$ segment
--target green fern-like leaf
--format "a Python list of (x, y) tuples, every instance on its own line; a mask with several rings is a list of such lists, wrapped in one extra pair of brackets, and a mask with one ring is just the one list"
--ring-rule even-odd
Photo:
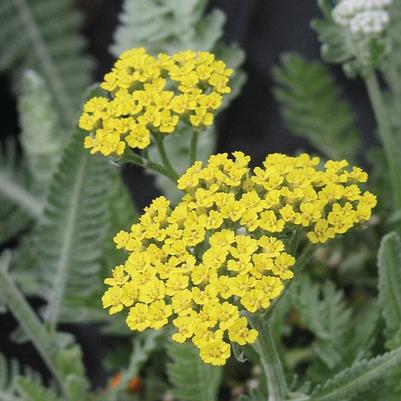
[(53, 173), (59, 158), (63, 144), (62, 139), (61, 125), (58, 118), (57, 112), (54, 107), (51, 96), (47, 89), (45, 81), (36, 72), (29, 70), (24, 75), (22, 82), (21, 94), (19, 98), (19, 111), (21, 130), (21, 141), (31, 175), (39, 188), (44, 188), (48, 182)]
[(111, 166), (104, 157), (90, 155), (83, 147), (83, 133), (78, 130), (73, 136), (65, 150), (55, 173), (50, 183), (44, 214), (39, 227), (36, 239), (38, 250), (37, 259), (43, 281), (43, 293), (48, 301), (47, 320), (54, 324), (61, 318), (68, 319), (69, 314), (77, 315), (81, 313), (78, 306), (95, 289), (100, 285), (98, 275), (102, 253), (102, 246), (108, 227), (109, 217), (108, 202), (110, 194)]
[(221, 36), (225, 18), (222, 12), (215, 10), (206, 16), (204, 16), (207, 0), (125, 0), (120, 18), (120, 25), (114, 36), (114, 43), (110, 50), (116, 57), (123, 51), (131, 47), (144, 47), (151, 53), (165, 52), (170, 53), (185, 49), (200, 50), (210, 50)]
[(4, 242), (14, 237), (27, 227), (31, 221), (40, 218), (42, 211), (43, 203), (35, 194), (30, 191), (30, 181), (29, 174), (24, 166), (21, 166), (17, 156), (16, 145), (12, 142), (7, 142), (4, 146), (0, 147), (0, 243)]
[(61, 376), (63, 379), (65, 392), (69, 400), (76, 400), (85, 401), (88, 399), (89, 381), (87, 380), (85, 370), (82, 359), (82, 352), (79, 346), (75, 344), (75, 345), (62, 349), (58, 354), (56, 358), (56, 363)]
[(339, 373), (322, 386), (318, 386), (312, 393), (310, 401), (328, 401), (351, 400), (356, 400), (356, 396), (361, 392), (365, 391), (379, 380), (385, 378), (392, 369), (400, 365), (401, 361), (401, 347), (391, 352), (386, 353), (370, 360), (364, 360), (346, 369)]
[[(111, 320), (107, 311), (102, 308), (101, 299), (105, 289), (102, 284), (105, 278), (110, 276), (110, 272), (113, 267), (124, 262), (126, 258), (126, 254), (115, 248), (115, 244), (113, 238), (118, 231), (123, 230), (129, 230), (131, 226), (137, 219), (137, 214), (130, 194), (121, 178), (119, 169), (112, 168), (108, 180), (108, 188), (109, 192), (108, 205), (108, 220), (106, 224), (106, 230), (105, 234), (102, 227), (101, 233), (104, 239), (100, 252), (101, 256), (99, 269), (92, 279), (97, 285), (93, 287), (92, 291), (84, 297), (70, 297), (67, 293), (68, 303), (64, 308), (60, 318), (64, 322), (76, 323), (81, 322), (89, 322), (101, 325), (102, 332), (115, 335), (128, 335), (128, 329), (126, 325), (124, 316), (120, 314)], [(23, 284), (25, 290), (29, 290), (29, 286), (33, 281), (27, 282), (28, 277), (24, 276), (23, 271), (18, 271), (16, 279)]]
[(77, 103), (90, 80), (90, 72), (93, 64), (90, 58), (84, 54), (85, 42), (78, 32), (82, 17), (80, 13), (73, 8), (70, 0), (3, 0), (0, 6), (0, 19), (2, 23), (0, 29), (0, 70), (6, 70), (18, 75), (27, 68), (31, 68), (39, 72), (46, 79), (55, 103), (58, 107), (66, 127), (70, 128), (77, 109)]
[(312, 27), (317, 32), (319, 40), (322, 44), (321, 49), (321, 54), (324, 61), (331, 63), (344, 63), (349, 61), (353, 56), (353, 50), (346, 32), (344, 28), (334, 23), (331, 18), (331, 10), (330, 14), (326, 13), (327, 19), (316, 19), (312, 21)]
[(266, 400), (266, 396), (257, 390), (253, 389), (250, 393), (249, 395), (243, 395), (240, 397), (239, 401), (264, 401)]
[(0, 354), (0, 401), (22, 401), (22, 399), (17, 393), (17, 382), (22, 375), (28, 378), (33, 382), (40, 383), (41, 379), (39, 375), (28, 367), (22, 367), (14, 358), (8, 361), (3, 354)]
[(104, 396), (104, 401), (119, 401), (121, 396), (125, 392), (129, 382), (132, 378), (138, 376), (142, 368), (159, 346), (160, 339), (163, 338), (165, 333), (162, 330), (150, 331), (144, 333), (140, 333), (134, 338), (132, 351), (127, 368), (122, 371), (121, 379), (118, 385), (110, 389)]
[(389, 340), (401, 329), (401, 242), (397, 233), (393, 232), (382, 238), (378, 256), (379, 278), (379, 300), (383, 316), (386, 323), (386, 333)]
[(280, 105), (282, 117), (289, 130), (294, 134), (305, 138), (325, 156), (334, 159), (348, 159), (355, 160), (360, 148), (360, 134), (355, 125), (356, 118), (348, 102), (343, 99), (340, 90), (336, 85), (333, 78), (324, 65), (316, 61), (308, 61), (293, 53), (286, 53), (281, 58), (281, 66), (273, 69), (273, 75), (276, 85), (274, 91), (275, 97)]
[(10, 360), (9, 364), (3, 354), (0, 354), (0, 400), (9, 401), (19, 401), (22, 399), (16, 394), (15, 387), (15, 381), (16, 377), (20, 374), (20, 367), (18, 363), (14, 360)]
[(170, 382), (174, 387), (172, 393), (179, 401), (216, 401), (221, 378), (221, 369), (204, 363), (200, 358), (198, 350), (190, 343), (178, 344), (171, 342), (168, 346), (168, 354), (171, 360), (168, 366), (168, 374)]
[(21, 377), (17, 379), (17, 384), (18, 393), (24, 401), (61, 401), (61, 398), (58, 397), (55, 392), (51, 389), (46, 388), (39, 383), (35, 382), (28, 378)]
[(301, 319), (306, 326), (312, 331), (316, 338), (313, 347), (318, 357), (331, 369), (343, 363), (345, 357), (346, 345), (348, 341), (347, 334), (351, 319), (351, 312), (345, 305), (343, 293), (341, 291), (337, 291), (333, 283), (329, 281), (325, 282), (321, 287), (317, 284), (312, 283), (311, 279), (307, 276), (303, 276), (303, 280), (300, 281), (296, 291), (292, 293), (293, 301), (293, 305), (300, 315)]

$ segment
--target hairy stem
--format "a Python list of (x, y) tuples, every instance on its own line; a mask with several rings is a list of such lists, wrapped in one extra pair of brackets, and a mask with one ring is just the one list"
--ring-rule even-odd
[(63, 381), (59, 373), (55, 362), (55, 358), (58, 351), (58, 347), (54, 339), (48, 332), (31, 307), (14, 283), (7, 271), (9, 262), (4, 256), (0, 262), (0, 291), (2, 295), (2, 299), (7, 305), (19, 324), (31, 341), (51, 372), (63, 389)]
[(168, 157), (163, 141), (164, 138), (159, 134), (153, 134), (153, 137), (155, 140), (158, 151), (164, 167), (171, 177), (175, 177), (174, 182), (175, 180), (176, 182), (179, 177), (177, 173), (171, 163)]
[(139, 155), (132, 151), (130, 151), (124, 155), (124, 160), (132, 163), (138, 166), (143, 168), (147, 168), (168, 178), (175, 183), (177, 179), (177, 175), (173, 173), (167, 169), (163, 166)]
[[(268, 392), (269, 396), (268, 401), (285, 401), (288, 394), (288, 389), (282, 364), (275, 343), (274, 335), (266, 323), (268, 316), (270, 316), (277, 302), (287, 295), (290, 287), (294, 280), (291, 280), (290, 284), (287, 285), (281, 296), (273, 302), (269, 309), (268, 315), (254, 315), (249, 318), (251, 326), (259, 332), (258, 340), (253, 346), (254, 350), (258, 353), (268, 385)], [(308, 242), (302, 251), (293, 268), (295, 273), (299, 272), (306, 264), (316, 250), (317, 246)], [(297, 248), (299, 239), (296, 235), (296, 246)]]
[(281, 360), (278, 353), (273, 334), (270, 329), (266, 324), (264, 317), (261, 315), (255, 315), (249, 318), (251, 326), (259, 332), (257, 341), (252, 345), (255, 351), (258, 353), (263, 370), (267, 380), (268, 390), (268, 401), (285, 401), (288, 393), (288, 389), (287, 385)]
[(193, 165), (197, 158), (197, 148), (198, 144), (199, 132), (195, 130), (192, 133), (190, 148), (190, 161), (189, 159), (190, 165)]
[(106, 401), (117, 401), (122, 392), (125, 392), (132, 378), (137, 377), (144, 364), (146, 363), (150, 356), (157, 346), (157, 339), (164, 335), (163, 329), (158, 331), (151, 331), (144, 336), (142, 342), (140, 337), (133, 342), (133, 348), (127, 368), (123, 370), (120, 382), (106, 393)]
[(401, 143), (397, 138), (394, 133), (389, 122), (389, 116), (386, 110), (385, 102), (378, 81), (376, 74), (373, 72), (365, 77), (365, 81), (369, 96), (377, 123), (378, 127), (379, 137), (383, 145), (389, 168), (389, 174), (393, 189), (393, 194), (394, 206), (397, 211), (401, 210), (401, 157), (400, 155)]

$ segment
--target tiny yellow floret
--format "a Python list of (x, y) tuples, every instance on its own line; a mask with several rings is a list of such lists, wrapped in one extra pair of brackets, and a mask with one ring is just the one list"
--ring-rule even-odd
[[(321, 169), (318, 158), (304, 154), (294, 157), (278, 154), (267, 155), (262, 167), (249, 168), (250, 157), (235, 151), (231, 157), (225, 153), (210, 156), (206, 167), (197, 161), (178, 180), (178, 188), (184, 192), (182, 199), (174, 208), (165, 197), (158, 197), (147, 207), (137, 223), (132, 226), (130, 232), (120, 231), (114, 238), (117, 248), (128, 251), (126, 263), (115, 267), (105, 282), (109, 287), (102, 298), (103, 304), (113, 314), (128, 308), (127, 324), (130, 329), (140, 331), (150, 328), (157, 329), (171, 323), (176, 329), (172, 336), (173, 340), (180, 343), (190, 340), (195, 344), (203, 361), (215, 365), (223, 365), (230, 356), (230, 342), (244, 345), (257, 341), (258, 332), (250, 327), (246, 315), (266, 310), (282, 293), (287, 281), (293, 278), (296, 259), (291, 253), (289, 243), (295, 232), (303, 234), (304, 242), (308, 240), (313, 244), (324, 243), (335, 237), (368, 220), (377, 198), (369, 192), (363, 192), (359, 184), (367, 181), (367, 175), (359, 168), (349, 169), (347, 161), (328, 161)], [(202, 76), (214, 73), (201, 68)], [(191, 55), (186, 53), (179, 56), (186, 59)], [(163, 62), (168, 63), (169, 58), (163, 57)], [(212, 68), (222, 68), (219, 63)]]
[(171, 56), (162, 53), (155, 57), (147, 53), (144, 48), (129, 49), (122, 53), (110, 72), (106, 74), (100, 86), (105, 91), (105, 95), (93, 97), (86, 102), (79, 120), (79, 127), (90, 133), (84, 140), (84, 146), (92, 153), (100, 153), (106, 156), (121, 156), (128, 147), (134, 149), (144, 149), (150, 145), (152, 133), (171, 134), (175, 132), (179, 123), (183, 122), (197, 128), (204, 128), (212, 125), (217, 110), (221, 107), (224, 95), (230, 93), (229, 78), (234, 71), (227, 68), (223, 61), (215, 59), (214, 55), (208, 52), (182, 51)]

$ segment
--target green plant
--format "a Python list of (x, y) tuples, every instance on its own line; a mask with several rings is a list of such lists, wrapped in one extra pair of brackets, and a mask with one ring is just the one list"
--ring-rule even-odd
[[(85, 52), (85, 41), (77, 34), (82, 16), (68, 0), (5, 0), (0, 6), (0, 69), (9, 73), (18, 102), (21, 131), (20, 141), (7, 141), (0, 149), (0, 240), (3, 247), (0, 260), (0, 312), (11, 312), (19, 325), (9, 339), (20, 342), (31, 342), (46, 366), (50, 379), (0, 354), (0, 399), (7, 401), (160, 401), (166, 396), (178, 401), (292, 401), (399, 400), (401, 395), (401, 252), (400, 229), (401, 188), (400, 127), (401, 67), (398, 49), (401, 17), (401, 1), (356, 4), (349, 15), (341, 7), (356, 0), (318, 0), (322, 16), (311, 23), (322, 46), (322, 61), (310, 61), (292, 52), (283, 54), (273, 73), (275, 95), (286, 127), (294, 134), (305, 139), (325, 160), (302, 154), (296, 157), (270, 154), (262, 168), (248, 169), (249, 158), (240, 152), (234, 153), (234, 161), (223, 155), (214, 155), (218, 132), (211, 119), (238, 95), (246, 76), (240, 69), (244, 56), (241, 48), (223, 43), (224, 13), (209, 8), (207, 0), (125, 0), (110, 51), (117, 58), (128, 49), (144, 47), (149, 55), (144, 66), (127, 66), (128, 75), (158, 66), (165, 83), (156, 72), (145, 85), (138, 77), (126, 89), (124, 78), (117, 94), (110, 77), (88, 88), (93, 61)], [(114, 348), (101, 363), (115, 377), (99, 389), (93, 389), (84, 365), (83, 352), (69, 325), (96, 324)], [(367, 152), (354, 108), (324, 62), (341, 65), (347, 77), (365, 82), (377, 126), (379, 146)], [(142, 213), (136, 207), (121, 177), (121, 164), (133, 163), (154, 175), (163, 195)], [(149, 129), (149, 144), (128, 141), (118, 152), (100, 151), (104, 155), (92, 155), (84, 147), (85, 132), (76, 127), (79, 109), (85, 110), (79, 123), (89, 134), (85, 147), (95, 149), (96, 134), (105, 143), (131, 135), (123, 124), (130, 118)], [(162, 119), (178, 117), (161, 130), (158, 111), (148, 106), (162, 97), (163, 89), (171, 97), (190, 94), (183, 113), (172, 109), (167, 101)], [(140, 86), (152, 99), (138, 111), (119, 112), (114, 106), (134, 107), (132, 102), (118, 104), (115, 97), (135, 94)], [(348, 169), (346, 162), (327, 159), (346, 159), (369, 166), (370, 185), (379, 200), (372, 219), (368, 219), (377, 199), (359, 188), (368, 178), (361, 169)], [(361, 13), (367, 18), (382, 15), (380, 24), (358, 23)], [(128, 307), (128, 316), (109, 317), (102, 306), (116, 312)], [(140, 64), (144, 51), (137, 50), (129, 61)], [(40, 298), (41, 306), (35, 311), (29, 297)], [(103, 98), (92, 111), (87, 100)], [(173, 333), (166, 324), (174, 312)], [(332, 238), (347, 231), (347, 240)], [(214, 107), (204, 101), (212, 93)]]

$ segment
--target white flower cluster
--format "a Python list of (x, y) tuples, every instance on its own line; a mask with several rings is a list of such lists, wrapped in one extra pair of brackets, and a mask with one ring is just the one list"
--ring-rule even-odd
[(352, 33), (371, 34), (382, 33), (389, 23), (389, 14), (386, 8), (392, 3), (392, 0), (341, 0), (337, 6), (333, 10), (333, 18), (338, 24), (349, 27)]

